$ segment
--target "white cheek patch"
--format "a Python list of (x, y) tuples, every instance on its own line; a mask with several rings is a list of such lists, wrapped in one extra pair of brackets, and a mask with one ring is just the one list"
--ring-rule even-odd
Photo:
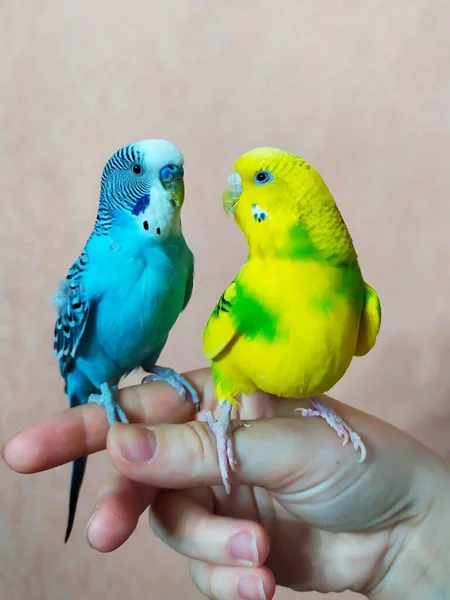
[(271, 220), (271, 218), (268, 212), (260, 207), (260, 206), (256, 204), (252, 204), (251, 207), (252, 213), (254, 220), (258, 222), (262, 222), (266, 220), (267, 219)]
[(172, 221), (175, 209), (168, 194), (156, 187), (152, 187), (150, 194), (150, 203), (146, 208), (137, 218), (140, 225), (151, 237), (166, 237), (172, 225)]

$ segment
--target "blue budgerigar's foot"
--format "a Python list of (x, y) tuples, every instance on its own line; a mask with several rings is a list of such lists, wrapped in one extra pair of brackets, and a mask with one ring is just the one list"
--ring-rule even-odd
[(225, 401), (221, 405), (221, 414), (219, 420), (216, 420), (211, 412), (206, 413), (205, 417), (209, 427), (216, 439), (218, 460), (223, 483), (227, 494), (231, 492), (231, 482), (230, 471), (234, 471), (237, 464), (233, 443), (233, 434), (235, 430), (242, 426), (251, 426), (239, 420), (231, 420), (231, 411), (232, 407), (229, 402)]
[(154, 366), (151, 373), (146, 376), (142, 381), (142, 383), (149, 383), (155, 381), (164, 381), (173, 387), (178, 393), (182, 397), (187, 401), (187, 392), (190, 394), (191, 398), (197, 409), (198, 412), (201, 408), (199, 396), (195, 389), (189, 381), (172, 369), (167, 367)]
[(302, 412), (302, 416), (307, 417), (313, 416), (323, 418), (332, 429), (337, 433), (338, 437), (343, 438), (343, 445), (345, 446), (350, 440), (354, 448), (357, 452), (361, 452), (359, 463), (364, 462), (367, 453), (365, 445), (358, 434), (353, 430), (336, 414), (334, 410), (323, 401), (318, 398), (311, 398), (312, 409), (308, 408), (297, 408), (296, 411)]
[(119, 421), (123, 423), (127, 423), (129, 422), (123, 410), (118, 403), (116, 399), (118, 389), (117, 385), (110, 386), (108, 383), (103, 383), (100, 387), (101, 394), (91, 394), (89, 398), (89, 402), (94, 402), (105, 408), (109, 424), (111, 425)]

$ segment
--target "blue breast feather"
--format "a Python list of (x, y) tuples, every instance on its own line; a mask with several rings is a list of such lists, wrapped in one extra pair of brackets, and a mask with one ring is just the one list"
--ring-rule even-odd
[(98, 300), (92, 304), (89, 320), (77, 353), (76, 366), (96, 385), (112, 378), (119, 377), (139, 366), (148, 356), (164, 346), (165, 341), (182, 308), (186, 287), (188, 268), (185, 254), (179, 247), (167, 248), (155, 247), (148, 257), (127, 256), (125, 252), (110, 253), (109, 260), (103, 263), (103, 269), (90, 269), (85, 275), (85, 283), (87, 290), (95, 297), (97, 291), (103, 290)]

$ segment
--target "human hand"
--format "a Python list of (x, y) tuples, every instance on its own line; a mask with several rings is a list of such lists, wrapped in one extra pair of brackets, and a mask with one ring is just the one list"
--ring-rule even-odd
[[(210, 598), (272, 598), (276, 583), (299, 590), (338, 591), (349, 588), (376, 598), (441, 598), (447, 585), (446, 552), (449, 526), (448, 496), (450, 484), (448, 469), (436, 455), (394, 428), (363, 413), (336, 403), (338, 413), (362, 435), (369, 453), (365, 463), (359, 464), (353, 448), (344, 447), (321, 420), (305, 419), (294, 412), (300, 401), (275, 399), (260, 393), (242, 404), (241, 419), (265, 418), (235, 433), (236, 452), (240, 462), (231, 496), (224, 494), (215, 452), (215, 441), (205, 423), (148, 427), (116, 424), (108, 433), (108, 450), (119, 474), (100, 491), (98, 507), (87, 529), (91, 545), (104, 552), (118, 547), (133, 532), (140, 514), (151, 504), (151, 524), (157, 535), (177, 551), (189, 557), (192, 577), (203, 593)], [(89, 406), (57, 415), (59, 430), (48, 422), (20, 433), (4, 449), (5, 460), (15, 470), (32, 472), (66, 462), (83, 453), (103, 448), (108, 429), (99, 407)], [(149, 423), (186, 420), (194, 414), (186, 404), (180, 404), (170, 387), (154, 384), (123, 390), (120, 402), (132, 419)], [(202, 393), (205, 410), (213, 409), (215, 403), (209, 369), (190, 373), (189, 377)], [(153, 430), (158, 444), (153, 458), (146, 461), (128, 460), (146, 449), (144, 442)], [(72, 445), (55, 453), (62, 426)]]

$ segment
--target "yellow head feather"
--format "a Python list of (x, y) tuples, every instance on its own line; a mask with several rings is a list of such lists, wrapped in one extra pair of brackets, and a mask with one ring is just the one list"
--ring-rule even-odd
[(340, 263), (351, 262), (357, 258), (350, 235), (332, 195), (319, 173), (303, 158), (279, 149), (268, 147), (258, 147), (242, 155), (235, 163), (235, 173), (229, 177), (229, 184), (223, 199), (225, 210), (232, 213), (247, 239), (251, 254), (286, 256), (288, 258), (310, 258), (312, 254), (319, 255), (324, 259)]

